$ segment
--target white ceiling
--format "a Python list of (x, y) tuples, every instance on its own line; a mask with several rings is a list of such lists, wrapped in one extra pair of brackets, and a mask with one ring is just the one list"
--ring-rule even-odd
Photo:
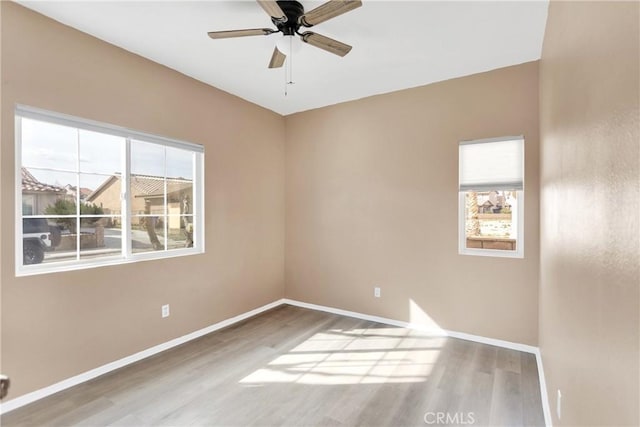
[[(422, 85), (539, 59), (547, 15), (548, 1), (469, 1), (387, 1), (363, 0), (362, 7), (316, 26), (311, 30), (352, 45), (353, 49), (344, 59), (304, 43), (293, 55), (293, 84), (285, 97), (285, 70), (266, 68), (279, 34), (219, 40), (211, 40), (205, 33), (218, 30), (273, 27), (268, 16), (255, 1), (45, 1), (18, 1), (23, 5), (47, 16), (211, 85), (284, 115), (364, 97)], [(309, 11), (323, 2), (302, 0), (305, 10)]]

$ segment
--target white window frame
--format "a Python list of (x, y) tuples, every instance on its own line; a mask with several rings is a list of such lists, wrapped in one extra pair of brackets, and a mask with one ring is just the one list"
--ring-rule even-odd
[[(511, 258), (524, 258), (524, 208), (525, 204), (524, 187), (524, 150), (523, 153), (523, 190), (506, 190), (509, 191), (516, 191), (517, 204), (512, 209), (512, 228), (515, 232), (516, 250), (483, 249), (479, 248), (467, 248), (466, 227), (466, 204), (465, 195), (468, 191), (459, 190), (458, 211), (458, 232), (459, 238), (458, 251), (460, 255), (466, 255)], [(485, 143), (514, 140), (522, 140), (524, 144), (524, 137), (521, 135), (515, 136), (482, 139), (470, 141), (463, 141), (460, 143)]]
[[(23, 105), (16, 105), (15, 113), (15, 258), (16, 276), (25, 276), (106, 266), (200, 254), (205, 253), (204, 206), (205, 183), (204, 168), (204, 147), (201, 145), (136, 131), (122, 127)], [(21, 172), (22, 164), (22, 118), (26, 118), (122, 137), (126, 140), (123, 149), (123, 167), (121, 196), (122, 206), (121, 216), (123, 235), (123, 248), (119, 254), (100, 258), (67, 260), (53, 263), (23, 265), (23, 243), (22, 180)], [(156, 144), (190, 151), (194, 153), (193, 206), (194, 242), (193, 247), (138, 253), (132, 253), (130, 198), (129, 186), (131, 161), (130, 148), (132, 140)]]

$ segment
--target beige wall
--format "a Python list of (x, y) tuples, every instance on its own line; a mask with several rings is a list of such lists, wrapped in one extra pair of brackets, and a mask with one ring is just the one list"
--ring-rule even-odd
[[(442, 328), (537, 346), (539, 249), (538, 224), (538, 63), (534, 62), (398, 92), (373, 97), (292, 115), (286, 117), (286, 294), (288, 298), (407, 321), (426, 321), (428, 316)], [(462, 140), (523, 134), (526, 140), (525, 259), (466, 256), (458, 255), (458, 142)], [(373, 298), (374, 285), (382, 288), (382, 299)]]
[[(639, 95), (640, 7), (638, 2), (559, 2), (551, 2), (540, 69), (541, 145), (541, 244), (540, 341), (554, 425), (639, 425), (639, 381), (640, 191), (640, 148)], [(563, 392), (562, 420), (556, 417), (556, 397), (558, 388)]]
[[(284, 209), (284, 119), (280, 116), (36, 14), (13, 3), (2, 2), (2, 78), (1, 209), (2, 372), (12, 376), (12, 398), (193, 331), (283, 297)], [(14, 147), (13, 110), (15, 102), (202, 144), (206, 147), (206, 254), (71, 272), (16, 278), (14, 274)], [(160, 306), (171, 303), (171, 318), (161, 319)]]

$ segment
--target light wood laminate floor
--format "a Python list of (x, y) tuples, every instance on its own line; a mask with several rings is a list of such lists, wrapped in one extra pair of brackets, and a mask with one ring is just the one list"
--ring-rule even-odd
[(1, 419), (2, 426), (247, 426), (251, 425), (336, 426), (470, 425), (481, 426), (544, 426), (535, 355), (458, 339), (437, 337), (411, 330), (286, 305), (59, 393), (4, 415)]

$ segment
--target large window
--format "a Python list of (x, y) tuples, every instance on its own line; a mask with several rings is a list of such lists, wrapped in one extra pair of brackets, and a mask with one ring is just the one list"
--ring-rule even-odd
[(113, 126), (27, 107), (19, 106), (16, 110), (16, 205), (17, 209), (16, 272), (20, 275), (85, 268), (93, 266), (200, 253), (204, 251), (203, 230), (203, 146), (141, 133)]
[(523, 257), (524, 165), (524, 140), (521, 136), (503, 138), (460, 142), (459, 149), (459, 249), (460, 254), (494, 256)]

